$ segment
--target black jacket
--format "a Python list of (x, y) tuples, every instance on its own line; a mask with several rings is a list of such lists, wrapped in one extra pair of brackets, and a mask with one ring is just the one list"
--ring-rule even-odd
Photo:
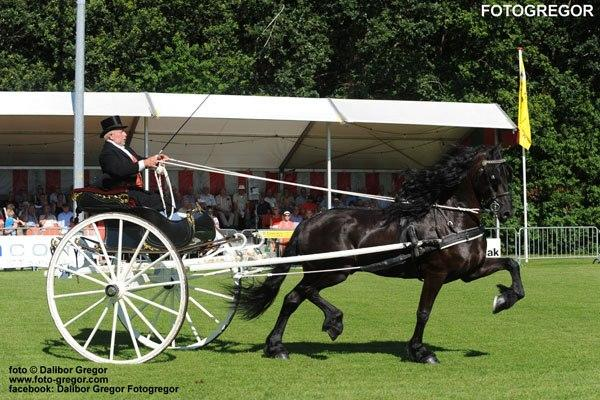
[[(103, 174), (100, 184), (104, 189), (109, 189), (121, 186), (130, 187), (135, 187), (136, 176), (139, 171), (138, 163), (132, 160), (121, 150), (109, 142), (105, 142), (100, 154), (99, 161)], [(126, 149), (139, 160), (146, 159), (133, 151), (130, 147), (126, 146)]]

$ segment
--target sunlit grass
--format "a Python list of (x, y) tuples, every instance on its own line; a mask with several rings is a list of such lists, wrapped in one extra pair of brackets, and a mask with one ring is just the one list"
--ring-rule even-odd
[[(491, 313), (492, 300), (496, 293), (495, 284), (511, 282), (508, 273), (500, 273), (469, 284), (458, 282), (445, 286), (439, 296), (425, 333), (425, 341), (436, 353), (442, 364), (436, 366), (418, 365), (406, 361), (405, 344), (412, 334), (421, 282), (381, 278), (366, 274), (356, 274), (343, 284), (323, 291), (324, 297), (344, 311), (345, 331), (334, 343), (321, 330), (323, 313), (310, 303), (303, 304), (290, 321), (284, 338), (292, 357), (288, 362), (262, 358), (262, 345), (275, 320), (284, 295), (299, 278), (289, 277), (274, 305), (261, 319), (247, 322), (236, 319), (216, 342), (199, 351), (167, 351), (148, 364), (136, 366), (108, 366), (109, 385), (179, 386), (179, 393), (168, 398), (203, 399), (438, 399), (442, 398), (457, 399), (562, 399), (600, 398), (600, 317), (600, 267), (589, 260), (549, 260), (529, 263), (522, 272), (527, 297), (512, 309), (497, 315)], [(80, 357), (62, 340), (51, 319), (45, 299), (45, 278), (42, 271), (0, 272), (1, 360), (0, 399), (48, 398), (82, 398), (81, 394), (30, 395), (8, 393), (8, 366), (98, 366)], [(108, 394), (91, 394), (85, 398), (116, 398)], [(117, 398), (145, 398), (128, 394)], [(155, 393), (151, 398), (163, 398)]]

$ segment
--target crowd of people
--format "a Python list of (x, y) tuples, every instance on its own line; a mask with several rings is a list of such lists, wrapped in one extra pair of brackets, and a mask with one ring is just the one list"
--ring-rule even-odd
[[(223, 187), (216, 196), (211, 194), (208, 187), (203, 187), (199, 194), (188, 193), (175, 200), (177, 204), (181, 204), (180, 213), (193, 209), (196, 203), (213, 215), (216, 223), (221, 228), (237, 229), (272, 228), (289, 229), (298, 224), (304, 219), (309, 218), (327, 208), (326, 196), (309, 194), (306, 189), (300, 187), (296, 193), (286, 189), (281, 193), (275, 193), (269, 189), (264, 192), (247, 193), (245, 185), (239, 185), (236, 193), (229, 195)], [(386, 208), (390, 202), (370, 200), (361, 197), (349, 196), (344, 194), (332, 198), (332, 208), (345, 208), (349, 207), (364, 208)]]
[[(326, 196), (309, 194), (305, 188), (299, 188), (296, 193), (286, 189), (281, 193), (275, 193), (269, 189), (264, 192), (259, 192), (252, 188), (252, 193), (248, 194), (245, 185), (239, 185), (235, 193), (230, 194), (223, 188), (215, 195), (210, 192), (208, 187), (204, 187), (196, 194), (191, 189), (183, 190), (184, 194), (175, 189), (174, 192), (176, 207), (179, 213), (185, 213), (199, 206), (213, 216), (216, 225), (220, 228), (241, 230), (246, 229), (292, 229), (304, 219), (309, 218), (327, 208)], [(48, 192), (39, 184), (34, 194), (20, 191), (16, 193), (9, 192), (5, 197), (0, 196), (0, 203), (3, 211), (0, 215), (0, 227), (5, 235), (53, 233), (64, 231), (74, 224), (74, 216), (71, 206), (70, 195), (54, 189)], [(368, 208), (384, 208), (388, 206), (388, 202), (371, 200), (355, 196), (342, 195), (333, 197), (331, 205), (335, 208), (349, 207)]]
[(7, 196), (0, 201), (2, 208), (2, 213), (0, 213), (0, 233), (6, 235), (29, 234), (58, 234), (67, 230), (74, 224), (74, 215), (71, 209), (71, 202), (69, 196), (63, 193), (59, 190), (52, 189), (48, 194), (40, 184), (34, 193), (28, 193), (24, 190), (17, 193), (9, 192)]

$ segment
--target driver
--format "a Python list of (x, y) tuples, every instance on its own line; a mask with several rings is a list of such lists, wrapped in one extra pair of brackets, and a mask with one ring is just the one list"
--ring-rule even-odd
[[(102, 132), (100, 136), (105, 142), (99, 156), (99, 161), (103, 174), (101, 181), (101, 187), (106, 190), (121, 188), (126, 189), (130, 198), (134, 199), (137, 204), (160, 211), (164, 210), (163, 203), (159, 194), (144, 190), (141, 172), (148, 168), (156, 168), (161, 161), (165, 161), (169, 159), (168, 155), (160, 154), (146, 158), (139, 156), (132, 148), (126, 145), (127, 132), (123, 129), (128, 127), (123, 125), (119, 116), (112, 116), (101, 121)], [(168, 210), (171, 204), (166, 204)], [(169, 203), (166, 198), (165, 203)]]

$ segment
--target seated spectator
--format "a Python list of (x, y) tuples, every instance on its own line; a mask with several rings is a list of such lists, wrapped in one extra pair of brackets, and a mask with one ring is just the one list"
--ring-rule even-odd
[(20, 220), (20, 219), (16, 217), (14, 209), (10, 208), (6, 208), (6, 219), (4, 222), (4, 235), (16, 235), (18, 231), (19, 226), (24, 226), (24, 222)]
[(282, 221), (282, 216), (280, 212), (280, 208), (276, 206), (272, 209), (271, 220), (271, 227), (272, 227)]
[(306, 188), (302, 187), (299, 192), (295, 199), (295, 205), (300, 206), (305, 202), (306, 202), (307, 196), (308, 198)]
[(302, 222), (303, 218), (301, 215), (300, 208), (298, 205), (296, 205), (293, 210), (291, 214), (290, 220), (295, 223), (300, 224), (298, 223)]
[(264, 199), (264, 200), (270, 204), (271, 208), (272, 209), (276, 207), (277, 203), (276, 197), (273, 194), (272, 190), (268, 189), (265, 194)]
[(269, 202), (266, 201), (265, 197), (261, 197), (260, 201), (256, 207), (256, 211), (259, 228), (269, 228), (271, 225), (271, 220), (272, 208)]
[(208, 187), (204, 186), (201, 191), (200, 195), (199, 195), (197, 200), (201, 205), (204, 208), (212, 207), (216, 206), (216, 201), (215, 197), (211, 194)]
[[(291, 211), (284, 211), (282, 218), (283, 219), (276, 223), (272, 227), (273, 229), (290, 230), (294, 230), (298, 224), (292, 221), (291, 220)], [(278, 248), (280, 256), (289, 242), (289, 238), (278, 238), (279, 250)]]
[(57, 217), (58, 224), (62, 229), (63, 233), (67, 233), (65, 232), (73, 225), (73, 221), (74, 215), (72, 211), (70, 211), (70, 206), (66, 203), (62, 205), (62, 212), (59, 213)]
[(220, 225), (226, 228), (232, 228), (234, 225), (234, 219), (233, 206), (231, 198), (226, 192), (225, 188), (222, 188), (219, 194), (215, 197), (216, 205), (216, 213), (220, 221)]
[(207, 210), (208, 215), (212, 218), (216, 228), (220, 230), (220, 226), (218, 218), (214, 215), (214, 210), (213, 206), (208, 206), (206, 210)]
[(314, 214), (314, 213), (311, 209), (307, 209), (305, 212), (304, 216), (304, 220), (310, 219)]
[(34, 205), (24, 201), (23, 206), (23, 211), (19, 214), (19, 218), (24, 222), (26, 226), (31, 227), (38, 227), (38, 219), (36, 214), (36, 210)]
[(303, 215), (306, 215), (307, 211), (310, 210), (312, 214), (310, 215), (314, 215), (316, 213), (318, 206), (314, 203), (313, 198), (309, 196), (305, 203), (300, 206), (300, 209)]
[(45, 205), (41, 214), (39, 217), (39, 226), (45, 228), (56, 227), (58, 226), (58, 222), (55, 215), (52, 213), (49, 205)]

